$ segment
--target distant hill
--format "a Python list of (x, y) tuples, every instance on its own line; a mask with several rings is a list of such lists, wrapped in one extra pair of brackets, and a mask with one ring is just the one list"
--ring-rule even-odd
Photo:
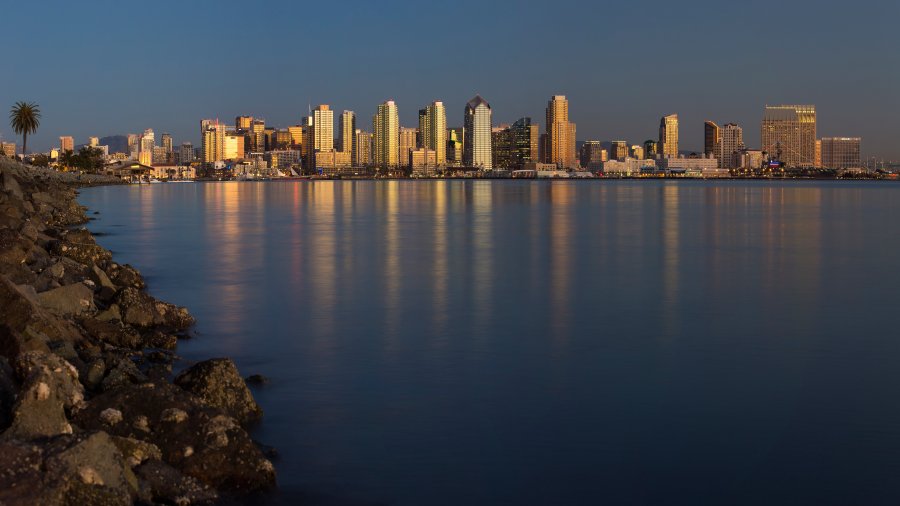
[(108, 146), (109, 153), (113, 153), (117, 152), (128, 153), (128, 137), (125, 135), (113, 135), (111, 136), (101, 137), (99, 140), (99, 144)]

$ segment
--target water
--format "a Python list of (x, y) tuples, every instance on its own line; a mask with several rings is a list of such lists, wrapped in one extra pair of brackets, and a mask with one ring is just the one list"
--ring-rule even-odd
[(800, 182), (540, 181), (304, 182), (172, 184), (84, 189), (80, 202), (101, 213), (91, 227), (119, 261), (132, 263), (145, 274), (154, 295), (189, 307), (198, 320), (198, 337), (181, 345), (180, 353), (189, 360), (231, 355), (245, 374), (264, 373), (272, 383), (254, 392), (267, 414), (253, 436), (278, 447), (280, 491), (270, 502), (332, 505), (637, 504), (900, 504), (900, 335), (897, 318), (900, 185), (887, 183)]

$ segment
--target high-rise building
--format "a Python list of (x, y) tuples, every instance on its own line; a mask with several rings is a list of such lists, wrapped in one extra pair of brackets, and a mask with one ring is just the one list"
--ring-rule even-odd
[(301, 147), (303, 144), (303, 125), (294, 125), (288, 127), (287, 130), (290, 136), (290, 148), (295, 149)]
[(643, 145), (644, 147), (644, 151), (645, 159), (654, 159), (658, 153), (658, 145), (657, 141), (651, 140), (646, 140)]
[(255, 119), (251, 121), (249, 132), (248, 133), (250, 141), (249, 143), (250, 151), (256, 153), (262, 153), (267, 150), (265, 130), (266, 132), (265, 120)]
[(334, 150), (334, 112), (325, 103), (317, 106), (312, 112), (312, 133), (311, 135), (313, 151), (330, 151)]
[(194, 161), (194, 149), (192, 143), (188, 142), (183, 142), (180, 147), (178, 153), (178, 158), (177, 162), (181, 164), (188, 164)]
[(569, 110), (567, 98), (561, 94), (551, 97), (546, 110), (546, 134), (545, 159), (546, 163), (553, 163), (562, 168), (571, 168), (576, 167), (576, 124), (569, 122)]
[(645, 153), (643, 147), (639, 145), (632, 145), (630, 149), (630, 157), (638, 160), (641, 160), (645, 158)]
[(146, 129), (140, 138), (140, 149), (138, 158), (140, 163), (148, 166), (153, 165), (154, 161), (154, 156), (153, 158), (155, 143), (155, 135), (152, 129)]
[(822, 143), (821, 139), (817, 139), (815, 146), (815, 156), (814, 167), (823, 167), (822, 160)]
[(438, 166), (444, 165), (447, 158), (447, 143), (446, 120), (446, 113), (444, 105), (441, 101), (434, 101), (430, 105), (423, 109), (419, 110), (419, 139), (416, 146), (427, 148), (434, 151)]
[(374, 164), (381, 168), (396, 168), (399, 164), (399, 119), (397, 106), (393, 100), (388, 100), (378, 106), (377, 111), (373, 118), (373, 156)]
[(448, 165), (459, 166), (463, 164), (463, 142), (461, 133), (462, 129), (453, 129), (448, 129), (447, 154), (447, 159)]
[(356, 126), (356, 116), (354, 111), (344, 110), (341, 114), (339, 122), (339, 147), (342, 152), (354, 153), (354, 149)]
[(167, 133), (163, 133), (161, 137), (161, 145), (164, 149), (167, 154), (173, 153), (173, 140), (171, 135)]
[(492, 128), (492, 166), (496, 169), (508, 169), (512, 167), (513, 163), (512, 159), (513, 145), (511, 130), (510, 125), (502, 124), (500, 126)]
[(217, 161), (224, 160), (225, 140), (225, 125), (218, 122), (218, 120), (201, 120), (201, 161), (205, 164), (211, 164)]
[(59, 136), (60, 146), (60, 152), (65, 153), (63, 152), (70, 151), (74, 151), (74, 138), (71, 136)]
[(678, 114), (673, 114), (661, 118), (659, 130), (659, 140), (657, 146), (658, 153), (664, 158), (669, 157), (677, 157), (679, 152), (679, 147)]
[(244, 158), (244, 136), (242, 133), (234, 132), (226, 132), (224, 137), (223, 160), (238, 160)]
[(410, 153), (416, 149), (417, 129), (413, 128), (402, 127), (399, 129), (398, 154), (399, 166), (405, 168), (410, 166)]
[(617, 160), (621, 161), (628, 157), (628, 142), (621, 140), (611, 141), (611, 145), (609, 155), (610, 159)]
[(777, 159), (790, 167), (810, 167), (815, 165), (816, 129), (816, 110), (814, 105), (787, 105), (771, 106), (767, 105), (761, 127), (761, 149), (771, 157)]
[(721, 129), (714, 121), (706, 121), (704, 124), (704, 155), (710, 155), (715, 153), (717, 144), (721, 139)]
[(253, 120), (253, 116), (237, 116), (235, 120), (235, 130), (239, 132), (245, 133), (249, 131), (251, 127)]
[(91, 136), (88, 140), (88, 145), (93, 148), (94, 147), (98, 147), (99, 145), (99, 138), (95, 136)]
[(131, 159), (137, 159), (139, 151), (140, 151), (139, 136), (135, 134), (128, 134), (127, 138), (128, 148), (128, 153)]
[(730, 169), (738, 168), (734, 154), (744, 149), (743, 136), (742, 128), (734, 123), (728, 123), (721, 128), (719, 132), (719, 140), (716, 144), (713, 153), (718, 160), (718, 167)]
[(492, 149), (491, 142), (492, 120), (492, 111), (490, 105), (479, 95), (477, 95), (466, 104), (464, 116), (464, 129), (463, 162), (466, 166), (492, 170)]
[(598, 171), (602, 169), (603, 157), (603, 152), (604, 150), (600, 141), (596, 140), (587, 140), (582, 146), (580, 152), (580, 163), (582, 167), (594, 171)]
[(372, 156), (372, 144), (373, 138), (372, 133), (358, 129), (355, 131), (354, 154), (352, 158), (352, 165), (356, 167), (365, 167), (370, 165), (373, 163)]
[(825, 137), (821, 139), (822, 167), (830, 169), (839, 169), (860, 168), (862, 167), (860, 151), (861, 142), (861, 138), (857, 137)]
[(531, 117), (523, 117), (514, 122), (510, 127), (511, 157), (510, 168), (522, 168), (526, 162), (536, 162), (540, 161), (539, 137), (540, 139), (539, 125), (532, 122)]

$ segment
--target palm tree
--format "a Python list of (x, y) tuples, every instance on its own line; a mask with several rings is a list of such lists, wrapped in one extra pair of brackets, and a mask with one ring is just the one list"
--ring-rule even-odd
[(13, 106), (10, 113), (10, 124), (15, 133), (23, 135), (23, 146), (22, 155), (26, 154), (28, 134), (35, 133), (40, 123), (40, 110), (37, 104), (32, 102), (23, 102), (19, 101)]

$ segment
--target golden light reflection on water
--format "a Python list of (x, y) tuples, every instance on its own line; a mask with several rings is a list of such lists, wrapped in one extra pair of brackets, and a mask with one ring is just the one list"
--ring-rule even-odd
[(550, 263), (547, 267), (550, 271), (550, 314), (554, 345), (564, 344), (570, 338), (572, 308), (581, 301), (573, 300), (571, 293), (571, 274), (573, 266), (580, 260), (573, 255), (572, 244), (574, 233), (575, 215), (573, 211), (575, 184), (567, 182), (554, 182), (550, 187), (550, 198), (551, 202), (549, 230), (550, 240)]
[(433, 257), (432, 278), (432, 331), (433, 343), (443, 346), (447, 344), (446, 333), (449, 316), (448, 306), (449, 302), (449, 250), (447, 221), (448, 203), (447, 199), (448, 185), (447, 181), (437, 181), (431, 188), (434, 193), (434, 202), (432, 227), (433, 231), (432, 252)]
[(671, 338), (678, 332), (679, 316), (678, 306), (680, 273), (680, 228), (679, 185), (675, 183), (668, 183), (663, 187), (661, 212), (662, 216), (662, 222), (663, 290), (662, 300), (663, 308), (663, 329), (667, 338)]
[(494, 277), (492, 268), (494, 241), (492, 228), (493, 224), (492, 213), (492, 183), (488, 181), (478, 181), (473, 183), (472, 194), (472, 226), (471, 230), (474, 267), (473, 265), (472, 289), (474, 305), (474, 314), (473, 325), (477, 335), (483, 335), (493, 309), (492, 290)]

